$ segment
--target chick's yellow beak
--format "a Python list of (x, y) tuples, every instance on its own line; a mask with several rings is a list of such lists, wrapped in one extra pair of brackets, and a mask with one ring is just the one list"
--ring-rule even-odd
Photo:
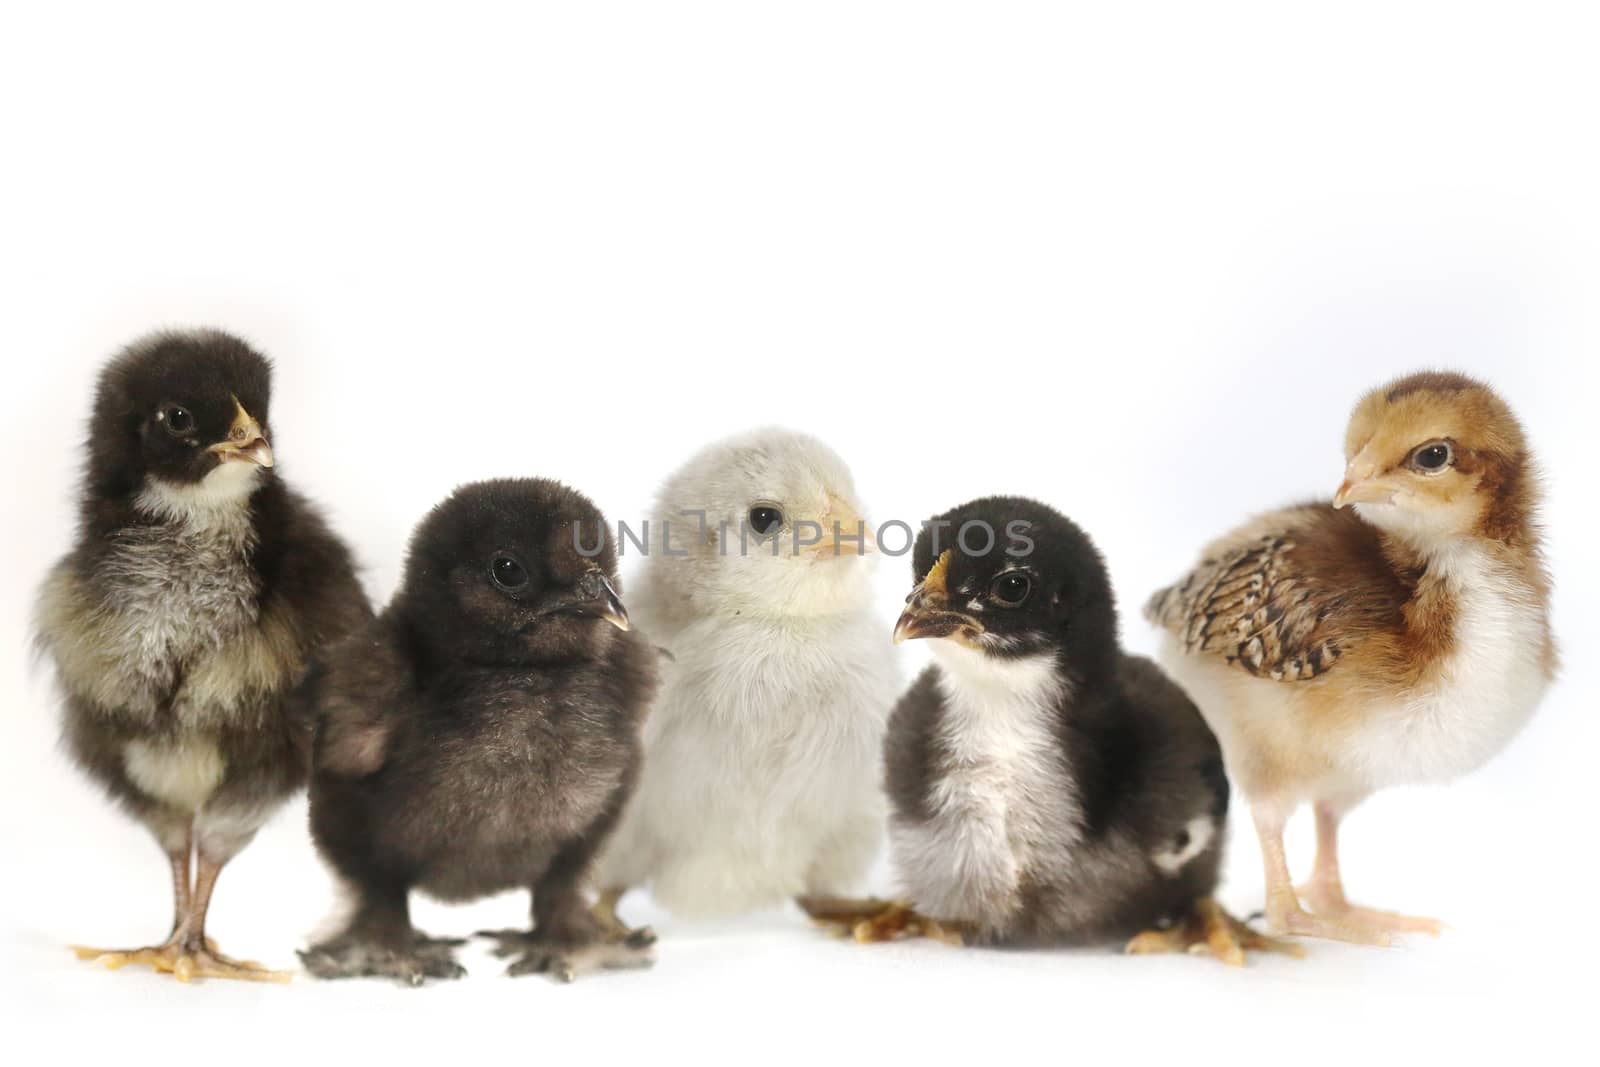
[(973, 615), (950, 608), (947, 584), (948, 565), (951, 553), (947, 550), (911, 594), (894, 630), (894, 642), (898, 644), (908, 639), (945, 638), (973, 648), (980, 647), (979, 638), (985, 631), (983, 624)]
[(818, 524), (821, 528), (820, 539), (812, 544), (801, 546), (817, 559), (835, 559), (862, 556), (879, 551), (872, 527), (845, 501), (830, 493), (827, 512)]
[(274, 466), (274, 454), (257, 420), (249, 414), (235, 397), (236, 413), (226, 440), (210, 447), (210, 451), (216, 454), (224, 461), (241, 461), (252, 462), (262, 468), (269, 469)]
[(1374, 477), (1354, 478), (1347, 475), (1333, 497), (1333, 506), (1338, 510), (1350, 505), (1362, 503), (1388, 504), (1393, 502), (1397, 492), (1396, 487), (1380, 478)]

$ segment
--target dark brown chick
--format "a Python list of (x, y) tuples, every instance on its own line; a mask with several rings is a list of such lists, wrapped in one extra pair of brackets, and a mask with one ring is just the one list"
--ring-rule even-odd
[(617, 593), (613, 542), (603, 539), (604, 518), (586, 497), (554, 481), (509, 479), (463, 486), (422, 521), (413, 537), (401, 591), (374, 624), (329, 652), (306, 687), (318, 726), (311, 794), (311, 826), (316, 845), (353, 893), (354, 912), (342, 932), (301, 954), (306, 967), (320, 977), (388, 976), (410, 984), (462, 975), (448, 941), (429, 939), (412, 929), (407, 901), (413, 888), (447, 901), (464, 901), (511, 889), (531, 890), (533, 929), (493, 935), (515, 974), (540, 972), (565, 980), (589, 967), (648, 964), (649, 931), (616, 931), (593, 919), (582, 890), (594, 857), (610, 835), (635, 784), (640, 761), (639, 725), (654, 685), (656, 652), (632, 633)]

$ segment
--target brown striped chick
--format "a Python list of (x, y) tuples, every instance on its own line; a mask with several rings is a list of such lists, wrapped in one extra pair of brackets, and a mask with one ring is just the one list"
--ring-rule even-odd
[[(1394, 932), (1439, 932), (1440, 923), (1350, 905), (1339, 875), (1336, 834), (1342, 816), (1372, 792), (1394, 784), (1444, 781), (1477, 768), (1506, 746), (1532, 715), (1556, 669), (1557, 655), (1548, 620), (1549, 581), (1540, 551), (1537, 474), (1520, 425), (1505, 403), (1484, 384), (1459, 374), (1427, 372), (1404, 377), (1367, 394), (1357, 405), (1347, 431), (1345, 479), (1332, 500), (1266, 513), (1211, 545), (1190, 575), (1151, 598), (1145, 615), (1168, 632), (1162, 661), (1191, 694), (1221, 741), (1230, 773), (1250, 802), (1265, 861), (1267, 921), (1272, 931), (1386, 945)], [(1312, 879), (1296, 893), (1282, 846), (1284, 825), (1302, 801), (1316, 812), (1317, 854)]]

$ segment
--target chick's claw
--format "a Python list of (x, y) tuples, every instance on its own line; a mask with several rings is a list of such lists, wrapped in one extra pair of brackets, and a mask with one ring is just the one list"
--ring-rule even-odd
[(427, 979), (455, 980), (465, 976), (467, 972), (454, 958), (453, 947), (463, 942), (451, 939), (434, 939), (418, 934), (409, 951), (396, 950), (380, 944), (358, 940), (342, 940), (319, 945), (298, 954), (304, 968), (316, 977), (327, 979), (362, 977), (389, 977), (413, 987), (422, 985)]
[(1440, 936), (1448, 926), (1444, 922), (1431, 918), (1406, 915), (1382, 910), (1350, 905), (1343, 912), (1335, 913), (1341, 918), (1358, 925), (1395, 933), (1421, 933), (1436, 937)]
[(196, 978), (210, 978), (259, 982), (288, 983), (292, 976), (287, 972), (271, 970), (259, 962), (235, 960), (218, 952), (214, 943), (208, 939), (201, 947), (173, 941), (160, 946), (126, 950), (112, 950), (73, 945), (73, 950), (78, 959), (98, 962), (109, 970), (118, 970), (131, 964), (150, 967), (158, 973), (169, 974), (185, 985)]
[(1195, 903), (1190, 913), (1169, 927), (1142, 932), (1127, 943), (1124, 950), (1129, 954), (1154, 954), (1186, 952), (1192, 955), (1207, 955), (1229, 966), (1244, 966), (1247, 951), (1275, 952), (1299, 958), (1305, 954), (1302, 946), (1265, 935), (1229, 914), (1209, 897)]
[(796, 901), (816, 924), (838, 936), (850, 936), (859, 944), (877, 943), (921, 937), (958, 947), (968, 943), (969, 934), (963, 924), (933, 919), (917, 912), (913, 906), (903, 901), (857, 900), (830, 898), (802, 898)]
[(1268, 925), (1276, 933), (1324, 939), (1380, 947), (1392, 947), (1396, 942), (1390, 931), (1343, 917), (1311, 914), (1297, 906), (1268, 914)]
[(1439, 920), (1353, 905), (1345, 898), (1342, 886), (1314, 880), (1296, 889), (1297, 896), (1313, 914), (1377, 932), (1398, 933), (1421, 933), (1436, 937), (1442, 934), (1448, 925)]
[(654, 964), (652, 947), (656, 939), (650, 928), (639, 928), (616, 941), (604, 940), (577, 944), (557, 942), (539, 937), (537, 933), (517, 930), (485, 931), (479, 935), (497, 941), (492, 951), (496, 957), (512, 960), (506, 972), (509, 976), (544, 974), (559, 982), (568, 983), (583, 975), (602, 971), (645, 968)]

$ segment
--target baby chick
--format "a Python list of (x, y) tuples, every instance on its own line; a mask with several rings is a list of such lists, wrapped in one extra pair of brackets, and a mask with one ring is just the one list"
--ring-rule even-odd
[[(1262, 515), (1206, 548), (1201, 564), (1179, 583), (1154, 595), (1145, 614), (1168, 631), (1164, 658), (1219, 735), (1231, 772), (1249, 798), (1264, 857), (1267, 919), (1273, 931), (1383, 944), (1397, 931), (1439, 931), (1439, 923), (1350, 905), (1339, 875), (1336, 834), (1341, 817), (1373, 791), (1395, 784), (1440, 781), (1473, 770), (1508, 744), (1533, 713), (1557, 665), (1548, 618), (1549, 582), (1540, 553), (1537, 476), (1522, 430), (1506, 404), (1482, 383), (1455, 373), (1418, 373), (1375, 389), (1358, 402), (1346, 434), (1346, 475), (1332, 502), (1292, 507)], [(1315, 807), (1318, 843), (1313, 877), (1297, 898), (1281, 841), (1286, 820), (1302, 801)]]
[(882, 841), (883, 804), (879, 787), (882, 730), (897, 685), (891, 650), (870, 603), (869, 574), (861, 556), (874, 548), (848, 468), (831, 449), (804, 434), (767, 428), (706, 447), (665, 483), (649, 530), (651, 548), (634, 608), (645, 636), (671, 653), (644, 731), (647, 757), (638, 792), (599, 868), (600, 914), (614, 921), (616, 900), (629, 888), (646, 886), (673, 912), (693, 916), (726, 915), (773, 905), (802, 894), (839, 894), (863, 879)]
[(318, 723), (311, 785), (311, 828), (316, 845), (354, 893), (354, 912), (343, 932), (301, 954), (305, 967), (322, 978), (385, 974), (412, 983), (461, 975), (448, 942), (425, 938), (411, 927), (407, 894), (416, 887), (446, 901), (465, 901), (516, 887), (532, 890), (533, 933), (498, 933), (501, 955), (516, 956), (510, 974), (544, 972), (567, 981), (585, 967), (648, 964), (648, 930), (612, 946), (588, 910), (582, 887), (593, 857), (610, 833), (638, 774), (638, 723), (653, 689), (655, 652), (633, 635), (617, 592), (614, 547), (602, 542), (604, 518), (586, 497), (552, 480), (527, 479), (480, 482), (459, 489), (423, 519), (412, 539), (401, 590), (375, 623), (331, 651), (306, 686)]
[(371, 614), (348, 553), (307, 502), (280, 481), (267, 435), (271, 369), (267, 360), (234, 336), (209, 331), (155, 334), (128, 347), (102, 370), (89, 429), (77, 544), (44, 581), (37, 606), (37, 643), (54, 666), (64, 697), (64, 742), (78, 765), (155, 836), (171, 861), (176, 910), (169, 938), (158, 946), (133, 950), (76, 949), (81, 958), (97, 958), (113, 968), (140, 962), (187, 981), (193, 977), (276, 979), (282, 976), (220, 954), (206, 938), (206, 913), (219, 872), (306, 779), (309, 739), (287, 708), (286, 696), (302, 675), (308, 651), (361, 625)]
[(1112, 589), (1100, 555), (1081, 528), (1033, 499), (995, 497), (974, 501), (925, 523), (914, 550), (915, 586), (895, 629), (895, 640), (929, 639), (934, 660), (893, 710), (886, 745), (891, 851), (897, 873), (915, 908), (834, 902), (811, 910), (818, 919), (854, 922), (858, 940), (875, 940), (915, 931), (980, 944), (1092, 943), (1135, 935), (1130, 952), (1202, 950), (1239, 965), (1247, 948), (1280, 948), (1225, 914), (1210, 898), (1218, 880), (1229, 795), (1218, 744), (1193, 705), (1150, 661), (1120, 651)]

